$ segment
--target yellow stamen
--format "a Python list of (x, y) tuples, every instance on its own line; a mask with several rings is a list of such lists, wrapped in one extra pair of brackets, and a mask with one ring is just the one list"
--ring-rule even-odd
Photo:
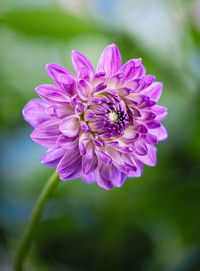
[(113, 111), (108, 114), (108, 115), (110, 122), (111, 122), (115, 123), (118, 119), (118, 116), (116, 112)]

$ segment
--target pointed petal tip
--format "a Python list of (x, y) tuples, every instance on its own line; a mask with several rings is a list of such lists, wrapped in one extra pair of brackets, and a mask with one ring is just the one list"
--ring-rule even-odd
[(95, 73), (92, 63), (89, 60), (85, 55), (78, 51), (73, 50), (71, 53), (72, 63), (74, 67), (74, 69), (78, 77), (82, 79), (92, 79)]
[(49, 63), (45, 65), (45, 68), (48, 69), (50, 67), (52, 67), (50, 66), (57, 63)]
[(55, 63), (49, 63), (45, 65), (45, 69), (48, 74), (49, 72), (52, 68), (57, 68), (55, 67), (61, 66)]
[(118, 46), (115, 44), (113, 43), (107, 46), (111, 46), (113, 48), (117, 48), (118, 50)]
[(45, 110), (48, 105), (49, 104), (45, 101), (39, 98), (35, 98), (35, 99), (30, 100), (24, 107), (22, 111), (22, 115), (23, 115), (25, 121), (26, 121), (34, 128), (44, 121), (48, 120), (50, 117), (46, 112), (46, 110)]
[(76, 54), (82, 54), (80, 52), (76, 50), (72, 50), (71, 52), (71, 56), (74, 56)]
[(108, 78), (109, 78), (121, 68), (122, 62), (121, 55), (118, 47), (114, 44), (109, 44), (111, 45), (106, 46), (103, 51), (100, 57), (97, 67), (97, 73), (98, 71), (102, 71), (106, 72), (107, 79)]

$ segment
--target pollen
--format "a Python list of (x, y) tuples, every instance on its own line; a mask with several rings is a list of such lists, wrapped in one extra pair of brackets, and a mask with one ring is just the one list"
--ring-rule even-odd
[(113, 111), (108, 114), (108, 115), (110, 122), (111, 122), (115, 123), (118, 119), (118, 114), (114, 111)]

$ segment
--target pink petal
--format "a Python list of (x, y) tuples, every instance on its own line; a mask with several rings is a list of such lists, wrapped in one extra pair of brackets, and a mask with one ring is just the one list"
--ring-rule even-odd
[(146, 125), (142, 124), (138, 124), (136, 128), (135, 128), (137, 132), (138, 132), (142, 134), (146, 134), (148, 131), (148, 127), (147, 129)]
[(67, 151), (63, 157), (58, 165), (57, 170), (57, 172), (61, 173), (65, 173), (72, 165), (80, 160), (81, 160), (81, 156), (79, 151), (77, 147), (76, 149), (70, 150)]
[(52, 63), (50, 63), (46, 65), (46, 70), (48, 74), (53, 80), (55, 82), (59, 85), (61, 84), (59, 76), (62, 74), (68, 77), (73, 78), (74, 78), (75, 81), (76, 79), (76, 78), (74, 74), (64, 67), (58, 64)]
[(102, 188), (106, 190), (108, 190), (112, 188), (114, 186), (119, 187), (124, 183), (126, 179), (126, 175), (119, 170), (113, 165), (106, 166), (105, 164), (101, 163), (100, 163), (98, 167), (95, 171), (95, 175), (97, 184)]
[(142, 58), (137, 58), (132, 60), (135, 62), (135, 66), (136, 68), (141, 67), (142, 63)]
[(83, 133), (88, 133), (90, 131), (90, 127), (83, 121), (80, 121), (80, 126)]
[[(138, 78), (133, 80), (129, 82), (127, 82), (129, 83), (124, 85), (127, 85), (129, 87), (131, 87), (134, 91), (139, 92), (140, 92), (150, 86), (155, 80), (155, 76), (151, 75), (147, 75), (145, 76), (141, 77), (143, 78)], [(135, 87), (134, 85), (135, 83)]]
[(135, 74), (135, 62), (133, 59), (127, 62), (121, 67), (120, 72), (121, 70), (124, 74), (123, 82), (124, 81), (131, 81), (129, 80), (133, 79), (133, 77)]
[(96, 73), (92, 82), (93, 82), (93, 86), (95, 87), (95, 91), (99, 91), (98, 86), (98, 85), (100, 86), (104, 85), (102, 86), (107, 86), (105, 85), (106, 77), (105, 79), (106, 73), (103, 71), (98, 72)]
[(111, 158), (115, 167), (116, 167), (121, 171), (125, 173), (129, 172), (128, 171), (128, 168), (125, 163), (122, 157), (122, 153), (115, 148), (111, 147), (107, 147), (106, 151), (106, 155), (107, 153)]
[[(86, 146), (86, 151), (85, 155), (88, 159), (92, 159), (93, 158), (95, 154), (94, 151), (94, 147), (95, 147), (92, 141), (89, 142), (88, 140), (88, 144)], [(86, 141), (87, 143), (87, 140)]]
[(64, 118), (60, 124), (60, 131), (65, 135), (68, 137), (74, 137), (78, 134), (79, 130), (79, 116), (75, 115), (71, 115), (71, 116)]
[(115, 187), (119, 187), (122, 186), (126, 179), (127, 175), (122, 172), (119, 170), (114, 166), (113, 165), (112, 172), (112, 182)]
[(94, 172), (91, 173), (86, 175), (83, 173), (82, 173), (81, 177), (83, 180), (84, 181), (87, 183), (92, 183), (96, 182)]
[(119, 70), (121, 66), (122, 62), (120, 52), (118, 48), (115, 44), (111, 44), (105, 48), (99, 60), (97, 68), (97, 71), (105, 71), (106, 73), (106, 77), (108, 78)]
[(87, 121), (95, 118), (95, 115), (93, 111), (91, 110), (86, 110), (85, 114), (84, 115), (84, 119)]
[(66, 152), (66, 150), (61, 148), (58, 148), (54, 149), (50, 149), (42, 156), (40, 160), (43, 165), (54, 167), (58, 167), (57, 166), (63, 156)]
[(46, 108), (46, 112), (51, 116), (59, 118), (63, 118), (70, 115), (74, 114), (74, 107), (72, 105), (68, 104), (63, 105), (61, 104), (56, 104), (58, 105), (53, 104), (51, 105)]
[(89, 99), (91, 96), (93, 92), (93, 90), (92, 83), (91, 85), (88, 81), (84, 80), (80, 80), (78, 83), (77, 90), (77, 92), (80, 98), (85, 101)]
[(150, 144), (157, 144), (158, 142), (157, 137), (156, 136), (149, 133), (145, 135), (143, 135), (144, 141)]
[(84, 107), (84, 104), (81, 102), (77, 102), (77, 104), (75, 106), (75, 114), (79, 114), (83, 111)]
[(145, 88), (150, 87), (148, 86), (152, 85), (155, 80), (155, 76), (151, 75), (145, 75), (145, 76), (141, 78), (144, 80), (145, 84)]
[(76, 79), (75, 81), (74, 77), (73, 77), (62, 73), (58, 75), (58, 78), (59, 82), (61, 85), (64, 91), (66, 91), (67, 95), (71, 97), (72, 96), (75, 94), (76, 83)]
[(126, 176), (131, 177), (135, 177), (133, 178), (137, 177), (140, 177), (142, 175), (143, 171), (143, 163), (137, 159), (135, 158), (134, 158), (136, 166), (136, 171), (129, 171), (128, 175)]
[(107, 85), (103, 82), (95, 86), (94, 92), (98, 92), (101, 91), (107, 87)]
[(140, 115), (141, 116), (135, 116), (136, 119), (146, 121), (152, 120), (156, 118), (156, 113), (152, 112), (152, 110), (141, 110), (139, 111)]
[(167, 112), (167, 108), (164, 107), (159, 105), (156, 105), (151, 109), (156, 113), (157, 117), (156, 115), (156, 120), (159, 121), (164, 120), (162, 119), (166, 118), (167, 114), (168, 114)]
[(124, 97), (124, 96), (128, 96), (129, 94), (132, 90), (131, 89), (127, 87), (123, 87), (123, 88), (118, 89), (118, 92), (119, 96)]
[(138, 138), (138, 134), (133, 127), (132, 128), (131, 126), (127, 128), (124, 132), (123, 138), (129, 141), (133, 141)]
[[(79, 142), (79, 149), (81, 154), (84, 155), (85, 155), (87, 151), (86, 148), (86, 147), (88, 143), (91, 139), (90, 138), (86, 138), (84, 139), (80, 139)], [(83, 135), (85, 135), (84, 133)]]
[(73, 168), (71, 168), (71, 171), (64, 173), (60, 173), (59, 176), (62, 181), (67, 181), (76, 179), (81, 177), (82, 176), (81, 167), (81, 163), (80, 161), (78, 165), (77, 163), (77, 167), (75, 163), (73, 166)]
[(104, 143), (105, 142), (103, 142), (97, 138), (93, 138), (93, 141), (96, 147), (103, 147)]
[(59, 172), (58, 170), (56, 171), (60, 173), (60, 179), (64, 181), (72, 180), (73, 179), (79, 178), (83, 175), (82, 174), (81, 168), (82, 170), (81, 161), (81, 157), (80, 157), (75, 161), (73, 161), (75, 162), (69, 165), (71, 166), (64, 168), (66, 169), (62, 171), (64, 172)]
[(150, 131), (151, 134), (156, 136), (158, 140), (158, 141), (162, 141), (167, 139), (168, 135), (166, 128), (161, 124), (161, 126), (159, 128), (153, 129)]
[(39, 98), (35, 99), (33, 99), (28, 102), (23, 109), (23, 116), (26, 121), (33, 127), (35, 128), (36, 127), (43, 122), (51, 118), (46, 112), (45, 110), (49, 105), (47, 102)]
[(94, 77), (95, 71), (94, 73), (94, 69), (90, 61), (81, 53), (77, 51), (72, 51), (72, 61), (75, 71), (77, 75), (80, 79), (90, 79), (90, 80)]
[(162, 92), (162, 88), (163, 86), (161, 82), (155, 82), (153, 83), (152, 83), (149, 87), (144, 90), (145, 95), (146, 94), (154, 100), (157, 101), (159, 100)]
[(82, 156), (82, 170), (85, 175), (92, 173), (96, 169), (98, 164), (98, 160), (96, 156), (96, 155), (91, 158), (92, 159), (87, 159), (89, 158), (85, 155), (86, 156)]
[(67, 180), (76, 178), (80, 177), (82, 172), (81, 173), (82, 165), (81, 167), (82, 162), (82, 159), (78, 149), (74, 149), (76, 150), (71, 150), (67, 152), (66, 153), (63, 157), (59, 163), (56, 171), (59, 173), (60, 173), (60, 178), (63, 180)]
[[(112, 181), (112, 175), (111, 173), (112, 169), (112, 165), (106, 166), (105, 165), (101, 164), (102, 165), (98, 166), (94, 173), (95, 175), (95, 179), (98, 185), (102, 188), (106, 190), (110, 190), (113, 186)], [(108, 174), (106, 174), (102, 173), (103, 171)], [(105, 168), (106, 167), (106, 170)]]
[(111, 157), (104, 152), (102, 151), (96, 151), (96, 154), (99, 159), (106, 165), (108, 165), (112, 163), (112, 161)]
[(146, 122), (147, 125), (149, 129), (156, 129), (160, 127), (161, 125), (159, 121), (154, 120)]
[(38, 86), (35, 90), (38, 94), (38, 95), (46, 100), (51, 103), (66, 103), (70, 102), (70, 100), (66, 92), (66, 94), (63, 93), (60, 87), (56, 85), (45, 84)]
[(31, 135), (32, 140), (41, 145), (47, 148), (54, 148), (56, 147), (56, 143), (58, 138), (61, 133), (59, 129), (59, 125), (60, 121), (56, 119), (50, 119), (46, 121), (45, 121), (35, 128)]
[(70, 137), (71, 138), (64, 136), (66, 135), (61, 134), (58, 139), (56, 145), (57, 143), (57, 146), (64, 148), (62, 149), (71, 150), (77, 148), (78, 144), (78, 140), (76, 137), (75, 139)]
[(141, 140), (139, 140), (135, 142), (134, 145), (136, 154), (141, 156), (145, 156), (147, 154), (148, 150), (146, 144)]
[(124, 64), (124, 65), (121, 70), (122, 71), (125, 73), (124, 82), (124, 83), (128, 81), (140, 78), (145, 76), (146, 72), (146, 70), (142, 64), (142, 59), (140, 58), (136, 59), (133, 59)]
[(148, 149), (147, 155), (143, 156), (140, 156), (136, 155), (137, 159), (143, 163), (149, 166), (155, 166), (157, 162), (156, 151), (157, 153), (157, 148), (153, 145), (146, 144)]
[(133, 92), (137, 92), (135, 91), (139, 88), (140, 84), (140, 80), (136, 79), (133, 79), (133, 80), (126, 82), (124, 82), (124, 86), (131, 90), (130, 92), (129, 90), (129, 93)]
[(133, 79), (139, 78), (145, 76), (146, 72), (146, 70), (142, 64), (142, 59), (140, 58), (136, 59), (133, 59), (135, 63), (135, 73), (133, 77)]
[(107, 83), (107, 87), (114, 90), (115, 89), (119, 87), (121, 85), (123, 77), (124, 77), (124, 73), (120, 72), (117, 73), (112, 76), (111, 77)]

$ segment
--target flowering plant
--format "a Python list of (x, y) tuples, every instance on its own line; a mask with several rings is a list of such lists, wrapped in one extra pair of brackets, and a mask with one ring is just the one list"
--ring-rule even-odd
[(42, 99), (32, 99), (23, 109), (24, 118), (35, 128), (31, 136), (34, 141), (49, 149), (41, 159), (42, 164), (49, 166), (56, 167), (61, 180), (68, 180), (79, 177), (88, 183), (95, 182), (104, 189), (109, 189), (114, 186), (118, 187), (122, 185), (127, 177), (140, 177), (143, 170), (143, 164), (154, 167), (156, 163), (156, 143), (167, 138), (166, 128), (159, 122), (166, 117), (167, 111), (165, 107), (156, 104), (160, 97), (162, 90), (162, 83), (155, 81), (155, 76), (147, 75), (141, 59), (133, 59), (122, 65), (121, 55), (117, 46), (113, 44), (105, 48), (99, 60), (96, 72), (88, 59), (78, 51), (72, 51), (72, 61), (77, 76), (65, 68), (57, 64), (47, 64), (46, 71), (56, 84), (45, 84), (37, 87), (36, 91)]
[(44, 84), (37, 87), (36, 91), (42, 99), (34, 99), (28, 102), (23, 111), (24, 119), (34, 127), (31, 137), (34, 141), (49, 149), (41, 158), (42, 164), (56, 168), (57, 173), (53, 174), (39, 197), (28, 228), (16, 259), (15, 270), (18, 271), (22, 270), (23, 262), (29, 248), (33, 231), (40, 217), (45, 202), (59, 182), (58, 173), (61, 180), (68, 180), (79, 177), (88, 183), (96, 182), (101, 187), (107, 190), (113, 187), (120, 187), (125, 181), (126, 177), (137, 177), (141, 176), (144, 164), (151, 166), (156, 166), (156, 142), (167, 139), (167, 131), (160, 122), (167, 116), (166, 108), (157, 104), (162, 92), (162, 83), (155, 81), (155, 76), (147, 75), (141, 59), (133, 59), (122, 65), (121, 55), (116, 45), (112, 44), (105, 48), (99, 60), (96, 72), (88, 59), (78, 51), (72, 51), (72, 61), (77, 76), (65, 68), (57, 64), (47, 64), (46, 71), (56, 84)]

